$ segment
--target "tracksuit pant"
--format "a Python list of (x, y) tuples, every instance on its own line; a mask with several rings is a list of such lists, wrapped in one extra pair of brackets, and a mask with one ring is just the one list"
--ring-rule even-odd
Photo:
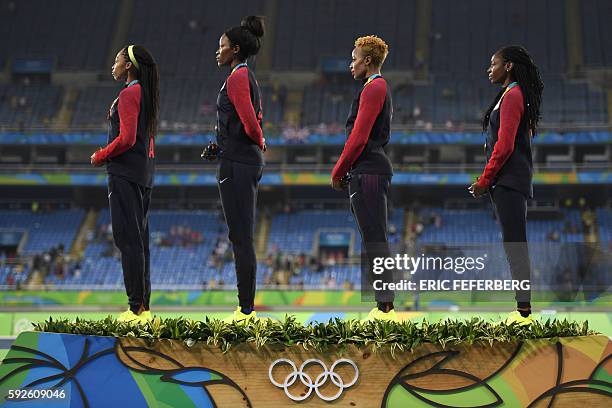
[[(529, 280), (531, 276), (529, 253), (527, 241), (526, 223), (527, 211), (527, 197), (523, 194), (513, 189), (498, 185), (492, 189), (491, 195), (498, 219), (501, 225), (504, 247), (510, 268), (513, 280)], [(529, 307), (529, 303), (531, 299), (531, 290), (520, 290), (516, 292), (516, 299), (519, 307)]]
[(135, 313), (142, 305), (148, 311), (151, 292), (149, 238), (148, 212), (151, 200), (152, 189), (145, 187), (119, 176), (108, 174), (108, 192), (113, 236), (115, 244), (121, 253), (121, 261), (126, 291), (130, 307)]
[(257, 263), (254, 242), (255, 217), (258, 185), (263, 173), (263, 166), (246, 164), (222, 158), (219, 163), (217, 176), (220, 195), (224, 214), (229, 231), (229, 239), (232, 245), (235, 261), (235, 265), (237, 277), (239, 306), (244, 309), (252, 309), (254, 304), (256, 285), (256, 277)]
[(381, 274), (374, 274), (373, 269), (375, 258), (391, 256), (388, 242), (387, 229), (388, 210), (387, 205), (391, 176), (367, 174), (354, 174), (349, 184), (349, 193), (351, 210), (355, 217), (362, 240), (361, 254), (362, 276), (362, 290), (364, 294), (373, 291), (376, 302), (394, 302), (394, 292), (389, 290), (375, 290), (372, 283), (376, 280), (381, 280), (388, 283), (393, 282), (393, 271), (386, 270)]

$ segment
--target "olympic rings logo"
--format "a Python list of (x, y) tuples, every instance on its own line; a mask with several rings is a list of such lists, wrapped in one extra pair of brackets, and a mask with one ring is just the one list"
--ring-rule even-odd
[[(303, 362), (298, 371), (294, 362), (284, 358), (280, 358), (273, 362), (269, 368), (269, 378), (272, 384), (279, 388), (284, 389), (285, 394), (292, 400), (297, 402), (305, 400), (311, 395), (313, 390), (323, 401), (333, 401), (340, 397), (344, 390), (352, 386), (357, 382), (359, 375), (359, 370), (356, 364), (351, 360), (343, 358), (334, 362), (329, 371), (326, 366), (321, 360), (315, 359), (309, 359)], [(340, 364), (348, 364), (352, 366), (354, 370), (354, 376), (352, 380), (345, 384), (343, 380), (335, 370)], [(279, 364), (286, 364), (290, 365), (293, 371), (289, 373), (282, 383), (275, 380), (273, 376), (273, 370)], [(339, 389), (333, 396), (325, 396), (320, 392), (319, 388), (327, 382), (328, 378)], [(288, 389), (298, 380), (309, 389), (303, 396), (294, 396)], [(309, 364), (318, 364), (324, 371), (318, 375), (314, 381), (304, 370)]]

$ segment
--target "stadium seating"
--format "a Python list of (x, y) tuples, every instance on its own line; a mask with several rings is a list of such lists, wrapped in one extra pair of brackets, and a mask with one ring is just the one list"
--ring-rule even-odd
[(23, 85), (9, 84), (11, 85), (0, 85), (0, 125), (9, 125), (16, 128), (28, 129), (32, 127), (49, 127), (60, 107), (63, 91), (62, 87), (57, 86), (39, 85), (31, 85), (27, 86)]
[(109, 108), (121, 89), (121, 85), (117, 84), (114, 86), (96, 86), (88, 87), (80, 91), (79, 95), (76, 102), (72, 118), (72, 125), (75, 127), (94, 127), (98, 129), (104, 129), (107, 125)]
[[(150, 224), (152, 238), (151, 247), (151, 278), (153, 286), (174, 287), (180, 286), (197, 287), (213, 280), (229, 285), (233, 285), (237, 282), (233, 262), (225, 263), (220, 270), (207, 263), (218, 236), (226, 236), (226, 227), (215, 212), (205, 211), (198, 212), (178, 211), (151, 211)], [(359, 252), (360, 239), (351, 215), (343, 211), (302, 211), (291, 215), (278, 215), (274, 217), (269, 243), (269, 250), (277, 249), (286, 254), (312, 253), (315, 233), (320, 228), (349, 228), (355, 231), (356, 252)], [(123, 279), (119, 260), (111, 256), (103, 256), (108, 249), (108, 243), (92, 240), (86, 248), (80, 274), (76, 276), (72, 272), (62, 279), (49, 274), (45, 282), (64, 286), (79, 285), (101, 285), (113, 287), (121, 287)], [(343, 282), (349, 282), (355, 285), (359, 284), (359, 267), (344, 264), (324, 268), (322, 273), (314, 273), (303, 267), (300, 274), (290, 278), (290, 283), (300, 282), (305, 285), (326, 285), (330, 287), (330, 277), (338, 288)], [(155, 235), (161, 233), (167, 234), (172, 226), (187, 226), (204, 234), (203, 244), (188, 247), (178, 246), (163, 246), (155, 243)], [(390, 223), (396, 226), (397, 231), (391, 239), (392, 244), (397, 244), (403, 228), (403, 210), (394, 210)], [(270, 267), (261, 261), (258, 265), (257, 281), (261, 285), (270, 275)], [(97, 228), (109, 223), (109, 214), (105, 211), (100, 214), (97, 223)], [(296, 237), (296, 230), (302, 231)]]
[(612, 241), (612, 212), (610, 208), (600, 208), (596, 210), (596, 215), (598, 224), (599, 234), (599, 238), (601, 243), (604, 248), (609, 248)]
[[(154, 288), (195, 288), (214, 282), (231, 286), (237, 284), (233, 262), (226, 262), (217, 267), (208, 262), (218, 237), (226, 237), (226, 226), (215, 211), (156, 211), (150, 214), (151, 242), (151, 277)], [(481, 256), (482, 249), (479, 245), (486, 244), (490, 255), (484, 271), (479, 274), (480, 278), (510, 278), (507, 262), (501, 245), (496, 247), (489, 244), (501, 243), (501, 232), (490, 210), (454, 210), (438, 208), (428, 208), (420, 211), (419, 216), (425, 227), (418, 238), (415, 255), (433, 256), (438, 251), (445, 256)], [(565, 269), (578, 267), (581, 257), (584, 235), (580, 211), (564, 209), (560, 219), (530, 219), (527, 224), (530, 254), (534, 281), (540, 283), (554, 283)], [(349, 213), (341, 210), (299, 210), (288, 214), (278, 214), (273, 217), (268, 243), (269, 254), (281, 253), (289, 255), (312, 254), (317, 231), (324, 229), (354, 231), (354, 252), (360, 253), (360, 238), (353, 219)], [(2, 210), (0, 214), (0, 227), (5, 228), (22, 228), (28, 226), (28, 240), (24, 250), (25, 254), (41, 253), (61, 243), (66, 248), (70, 247), (84, 214), (83, 210), (62, 210), (44, 214), (34, 214), (28, 211)], [(44, 282), (66, 288), (78, 286), (122, 287), (123, 281), (120, 260), (108, 254), (111, 242), (92, 238), (87, 246), (76, 275), (74, 264), (62, 278), (50, 273)], [(326, 265), (317, 273), (308, 266), (299, 268), (297, 273), (288, 277), (288, 283), (309, 288), (337, 289), (346, 283), (359, 288), (361, 275), (359, 264)], [(203, 242), (191, 246), (165, 245), (161, 242), (161, 236), (167, 236), (172, 227), (184, 226), (203, 233)], [(612, 218), (609, 210), (600, 208), (596, 211), (602, 248), (606, 249), (612, 237)], [(398, 251), (399, 237), (403, 236), (403, 209), (395, 209), (390, 216), (390, 222), (397, 230), (390, 237), (394, 253)], [(26, 282), (29, 271), (27, 265), (21, 273), (16, 273), (14, 266), (3, 265), (0, 269), (0, 285), (6, 283), (8, 275), (12, 275), (14, 283)], [(257, 281), (259, 285), (269, 282), (272, 277), (272, 268), (263, 259), (259, 259)], [(451, 271), (433, 271), (416, 278), (431, 278), (434, 272), (439, 279), (450, 278)], [(96, 230), (110, 222), (108, 211), (102, 211), (97, 221)], [(430, 221), (438, 217), (439, 223)]]
[(60, 210), (47, 213), (32, 213), (31, 211), (13, 210), (0, 210), (0, 226), (3, 228), (26, 229), (28, 236), (27, 241), (22, 251), (25, 254), (32, 254), (46, 251), (61, 244), (67, 252), (73, 243), (84, 216), (85, 212), (81, 209), (76, 209), (72, 210)]
[[(207, 261), (214, 247), (215, 242), (218, 236), (226, 233), (226, 227), (215, 212), (207, 211), (152, 211), (149, 218), (151, 235), (152, 239), (150, 244), (151, 254), (151, 280), (154, 285), (199, 285), (211, 279), (212, 269), (207, 268)], [(77, 277), (73, 275), (63, 279), (51, 275), (46, 282), (65, 285), (88, 285), (86, 284), (121, 286), (123, 281), (120, 261), (112, 256), (104, 256), (104, 252), (108, 250), (110, 244), (94, 240), (87, 246), (81, 274)], [(181, 226), (188, 227), (203, 234), (203, 243), (187, 247), (179, 245), (165, 246), (155, 242), (155, 234), (168, 234), (173, 226)], [(97, 222), (97, 228), (110, 223), (110, 218), (108, 210), (103, 210), (99, 216)]]
[(64, 70), (98, 70), (111, 67), (105, 67), (108, 49), (114, 27), (110, 22), (116, 21), (120, 0), (110, 0), (102, 2), (87, 3), (77, 0), (20, 0), (3, 2), (0, 6), (0, 26), (3, 34), (0, 38), (0, 66), (4, 67), (8, 58), (28, 58), (51, 57), (55, 59), (57, 68)]
[[(285, 253), (299, 254), (304, 253), (308, 254), (312, 253), (317, 231), (324, 229), (331, 230), (349, 229), (353, 231), (354, 239), (353, 247), (355, 252), (360, 252), (361, 240), (353, 215), (347, 211), (335, 210), (302, 210), (294, 213), (277, 215), (273, 218), (268, 241), (268, 251), (279, 250)], [(401, 236), (403, 229), (403, 209), (396, 209), (390, 214), (389, 225), (394, 225), (397, 231), (396, 235)]]
[(9, 275), (12, 280), (12, 284), (17, 285), (23, 284), (27, 281), (29, 274), (29, 268), (26, 264), (25, 267), (13, 265), (0, 265), (0, 286), (9, 284)]
[[(483, 256), (480, 246), (491, 253), (485, 263), (486, 267), (479, 277), (510, 279), (508, 265), (501, 245), (494, 245), (502, 242), (500, 228), (495, 219), (491, 210), (453, 210), (437, 208), (422, 210), (420, 216), (425, 226), (417, 241), (417, 248), (421, 249), (435, 245), (447, 247), (441, 254), (450, 253), (451, 248), (458, 248), (457, 256)], [(529, 219), (527, 223), (527, 234), (532, 270), (534, 274), (533, 278), (539, 282), (553, 282), (565, 268), (575, 269), (578, 265), (581, 248), (580, 244), (584, 242), (584, 234), (579, 210), (561, 210), (562, 218), (554, 220)], [(440, 218), (439, 226), (428, 222), (434, 215)], [(452, 271), (445, 274), (443, 278), (451, 277)]]
[(303, 114), (302, 121), (304, 125), (316, 125), (322, 123), (339, 123), (344, 124), (348, 115), (350, 107), (356, 91), (361, 84), (351, 79), (347, 79), (340, 81), (334, 80), (333, 82), (313, 84), (305, 89), (302, 107)]
[[(198, 81), (198, 88), (205, 75), (218, 71), (215, 55), (220, 35), (229, 27), (239, 25), (242, 18), (246, 15), (264, 15), (264, 0), (240, 0), (229, 3), (183, 0), (180, 7), (169, 7), (168, 2), (163, 0), (136, 0), (128, 37), (132, 43), (145, 44), (156, 58), (163, 78), (170, 76), (179, 79), (190, 79)], [(192, 83), (185, 81), (186, 85), (192, 86)]]
[(565, 72), (566, 64), (565, 31), (565, 10), (556, 0), (547, 0), (537, 1), (521, 0), (510, 3), (488, 2), (484, 0), (472, 0), (457, 2), (450, 0), (434, 0), (432, 6), (432, 43), (430, 69), (435, 73), (448, 73), (457, 74), (461, 78), (466, 77), (475, 78), (486, 77), (484, 73), (489, 65), (491, 55), (504, 45), (521, 44), (528, 49), (541, 69), (553, 73)]
[(609, 23), (612, 16), (612, 3), (606, 0), (580, 0), (582, 31), (582, 41), (584, 60), (586, 66), (591, 67), (604, 67), (612, 65), (612, 28)]
[[(543, 75), (545, 84), (541, 122), (554, 125), (605, 124), (608, 120), (606, 96), (602, 90), (585, 80), (566, 80), (565, 9), (555, 0), (522, 0), (508, 4), (475, 0), (462, 1), (438, 0), (433, 1), (429, 60), (417, 61), (415, 55), (417, 1), (381, 0), (373, 10), (366, 1), (318, 0), (313, 2), (285, 1), (277, 3), (275, 21), (267, 21), (274, 28), (263, 42), (272, 44), (271, 70), (321, 71), (322, 59), (335, 59), (339, 68), (348, 64), (354, 39), (359, 35), (377, 33), (391, 46), (384, 70), (413, 70), (425, 67), (431, 72), (428, 81), (411, 84), (392, 81), (396, 124), (413, 124), (416, 120), (438, 124), (477, 124), (497, 89), (488, 83), (485, 71), (492, 53), (505, 44), (522, 43), (531, 52)], [(164, 129), (181, 131), (214, 124), (216, 95), (227, 74), (226, 70), (217, 68), (214, 57), (220, 34), (248, 14), (261, 15), (267, 13), (265, 0), (219, 3), (184, 0), (179, 7), (169, 7), (166, 0), (135, 0), (127, 36), (129, 42), (144, 44), (155, 55), (161, 71), (161, 124)], [(106, 63), (114, 25), (95, 21), (116, 21), (121, 3), (115, 0), (86, 7), (76, 0), (45, 2), (38, 0), (4, 3), (0, 8), (0, 22), (8, 34), (0, 38), (0, 64), (15, 58), (49, 56), (57, 58), (57, 69), (102, 72), (107, 84), (87, 86), (79, 91), (71, 121), (73, 127), (105, 127), (105, 113), (119, 90), (111, 83)], [(0, 85), (0, 94), (9, 96), (0, 100), (0, 124), (12, 127), (46, 126), (58, 112), (63, 92), (61, 86), (31, 87)], [(358, 82), (349, 77), (348, 68), (336, 74), (322, 74), (320, 79), (305, 86), (302, 102), (302, 125), (344, 122)], [(587, 67), (609, 66), (612, 60), (610, 27), (606, 22), (611, 14), (610, 3), (604, 0), (580, 1), (584, 60)], [(262, 85), (265, 120), (275, 125), (283, 123), (286, 98), (279, 96), (271, 80), (263, 78)], [(9, 109), (10, 96), (25, 93), (28, 100), (28, 109)], [(24, 31), (25, 26), (36, 28)]]
[(313, 70), (319, 67), (320, 57), (336, 57), (346, 60), (347, 71), (354, 42), (357, 37), (369, 34), (377, 34), (389, 44), (390, 50), (386, 63), (386, 68), (403, 69), (412, 69), (414, 62), (414, 45), (416, 0), (382, 0), (377, 2), (374, 8), (368, 1), (335, 1), (317, 0), (312, 2), (286, 1), (279, 2), (274, 51), (274, 68), (281, 70)]

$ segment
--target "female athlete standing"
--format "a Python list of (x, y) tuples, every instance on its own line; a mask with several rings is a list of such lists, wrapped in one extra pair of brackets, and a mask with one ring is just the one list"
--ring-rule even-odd
[(125, 82), (125, 87), (112, 104), (109, 111), (108, 145), (91, 155), (91, 164), (95, 166), (106, 165), (108, 176), (109, 203), (114, 241), (121, 253), (122, 268), (129, 306), (128, 310), (120, 315), (117, 320), (140, 323), (151, 319), (149, 304), (151, 292), (148, 211), (150, 206), (155, 162), (154, 145), (159, 113), (159, 76), (157, 64), (152, 56), (144, 47), (137, 45), (129, 45), (120, 50), (116, 56), (112, 71), (112, 75), (115, 80)]
[[(331, 174), (331, 186), (341, 192), (348, 184), (351, 208), (357, 222), (362, 239), (362, 285), (371, 285), (373, 280), (372, 270), (374, 259), (378, 257), (390, 257), (390, 252), (387, 233), (387, 198), (393, 172), (391, 163), (384, 149), (389, 141), (392, 112), (392, 102), (390, 89), (381, 74), (381, 68), (388, 53), (388, 46), (381, 38), (374, 36), (367, 36), (356, 39), (350, 67), (354, 79), (364, 81), (363, 87), (356, 93), (346, 125), (347, 139), (343, 151)], [(394, 292), (386, 290), (374, 290), (377, 307), (370, 311), (367, 320), (398, 320), (393, 306)], [(388, 283), (390, 279), (390, 270), (376, 278)], [(350, 182), (344, 177), (350, 173)]]
[[(506, 46), (492, 56), (488, 72), (490, 83), (503, 85), (501, 89), (489, 107), (483, 119), (483, 131), (489, 129), (485, 145), (487, 164), (481, 176), (469, 188), (470, 193), (477, 198), (490, 193), (502, 230), (504, 246), (513, 279), (518, 280), (529, 280), (531, 275), (526, 230), (527, 198), (533, 198), (532, 178), (533, 174), (531, 139), (535, 135), (540, 117), (540, 109), (543, 85), (538, 68), (525, 48), (518, 46)], [(531, 294), (529, 290), (521, 290), (516, 292), (517, 310), (510, 314), (505, 322), (526, 325), (532, 323), (531, 310)]]
[(256, 318), (254, 307), (257, 262), (255, 253), (254, 240), (255, 215), (258, 185), (262, 176), (264, 164), (263, 153), (266, 149), (265, 141), (262, 130), (262, 105), (259, 87), (254, 75), (247, 63), (248, 58), (257, 54), (260, 48), (260, 39), (264, 33), (263, 18), (249, 15), (242, 20), (241, 25), (229, 29), (221, 36), (216, 56), (218, 67), (231, 67), (231, 72), (218, 94), (217, 103), (217, 141), (220, 160), (217, 173), (220, 196), (234, 254), (237, 277), (239, 306), (225, 321), (244, 321)]

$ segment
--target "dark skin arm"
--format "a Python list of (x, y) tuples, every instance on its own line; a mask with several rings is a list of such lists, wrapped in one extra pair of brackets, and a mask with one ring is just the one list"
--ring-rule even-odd
[(468, 190), (473, 197), (479, 199), (477, 198), (482, 198), (487, 193), (488, 189), (487, 187), (484, 187), (478, 184), (478, 180), (477, 180), (468, 187)]
[(333, 179), (332, 177), (331, 181), (331, 185), (334, 190), (338, 191), (342, 191), (346, 189), (346, 185), (342, 183), (343, 182), (339, 179)]
[[(91, 156), (90, 158), (90, 162), (92, 166), (96, 167), (100, 167), (104, 165), (104, 162), (99, 162), (95, 161), (95, 157), (96, 153), (95, 151)], [(98, 149), (99, 150), (102, 148)]]
[[(474, 198), (481, 198), (487, 192), (487, 188), (484, 188), (477, 184), (479, 179), (478, 177), (477, 180), (468, 187), (468, 191), (471, 193)], [(483, 145), (483, 152), (486, 156), (486, 145)]]

